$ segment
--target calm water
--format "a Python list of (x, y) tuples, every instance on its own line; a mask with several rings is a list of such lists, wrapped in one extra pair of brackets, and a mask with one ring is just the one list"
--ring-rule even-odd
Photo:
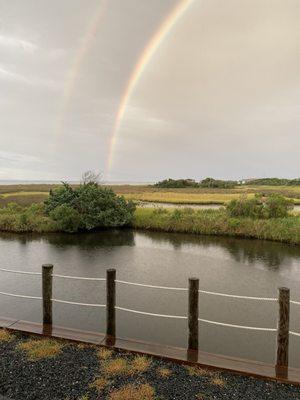
[[(116, 267), (118, 278), (135, 282), (167, 286), (187, 287), (189, 277), (195, 276), (200, 278), (200, 287), (205, 290), (253, 296), (276, 297), (278, 285), (290, 287), (292, 299), (300, 301), (300, 248), (271, 242), (194, 236), (190, 235), (138, 232), (128, 230), (75, 235), (54, 234), (44, 236), (0, 234), (0, 264), (2, 268), (19, 269), (29, 271), (40, 271), (42, 263), (54, 263), (56, 273), (79, 276), (104, 277), (107, 268)], [(201, 349), (205, 351), (270, 362), (274, 361), (275, 343), (275, 334), (271, 332), (258, 332), (201, 324), (199, 329)], [(277, 304), (200, 295), (200, 316), (205, 319), (251, 326), (276, 327)], [(166, 319), (130, 314), (118, 310), (117, 317), (117, 336), (133, 338), (185, 347), (187, 332), (185, 320)], [(117, 289), (117, 303), (123, 307), (163, 314), (187, 315), (187, 293), (119, 285)], [(55, 324), (87, 330), (105, 331), (105, 310), (68, 305), (56, 304), (54, 308)], [(105, 282), (73, 281), (54, 279), (54, 298), (89, 303), (105, 303)], [(41, 321), (41, 305), (39, 301), (17, 299), (0, 296), (0, 315), (32, 321)], [(0, 291), (41, 296), (41, 277), (17, 275), (0, 272)], [(300, 338), (290, 337), (290, 356), (292, 365), (300, 367)], [(291, 306), (291, 329), (300, 332), (300, 306)]]

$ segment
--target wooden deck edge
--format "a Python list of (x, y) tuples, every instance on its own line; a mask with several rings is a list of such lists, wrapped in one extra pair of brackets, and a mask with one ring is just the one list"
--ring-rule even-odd
[(0, 317), (0, 328), (47, 337), (51, 337), (76, 342), (88, 343), (112, 348), (117, 350), (139, 354), (148, 355), (157, 358), (162, 358), (169, 361), (186, 365), (196, 365), (203, 368), (218, 370), (252, 377), (300, 386), (300, 369), (294, 368), (289, 368), (287, 377), (281, 377), (276, 374), (275, 366), (265, 363), (208, 353), (201, 351), (193, 351), (175, 347), (129, 339), (108, 337), (104, 334), (95, 332), (79, 330), (57, 326), (43, 326), (43, 324)]

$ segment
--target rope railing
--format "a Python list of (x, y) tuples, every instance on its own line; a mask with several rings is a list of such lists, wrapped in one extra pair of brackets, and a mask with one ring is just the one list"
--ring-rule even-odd
[[(290, 291), (286, 288), (279, 288), (279, 293), (278, 298), (270, 297), (265, 297), (249, 296), (216, 292), (199, 289), (199, 279), (193, 278), (189, 278), (189, 288), (156, 285), (152, 285), (116, 279), (116, 270), (113, 269), (107, 270), (106, 278), (72, 276), (59, 274), (53, 274), (53, 264), (43, 265), (42, 273), (16, 270), (0, 268), (0, 271), (8, 273), (42, 276), (42, 282), (43, 292), (42, 297), (25, 295), (21, 295), (14, 293), (0, 292), (0, 295), (9, 296), (17, 298), (39, 300), (43, 300), (43, 324), (52, 325), (52, 304), (54, 303), (86, 307), (102, 308), (106, 308), (106, 334), (111, 337), (115, 337), (116, 333), (116, 311), (120, 311), (135, 314), (153, 317), (175, 319), (188, 321), (189, 336), (188, 345), (188, 349), (198, 350), (198, 323), (208, 324), (230, 328), (245, 330), (267, 332), (277, 332), (277, 366), (286, 368), (288, 364), (288, 335), (300, 337), (300, 333), (293, 331), (289, 329), (289, 304), (300, 305), (300, 301), (290, 300)], [(272, 328), (241, 325), (199, 318), (199, 311), (198, 306), (200, 294), (246, 300), (251, 300), (271, 302), (278, 302), (279, 312), (279, 316), (277, 328)], [(127, 285), (146, 288), (188, 292), (188, 311), (187, 315), (179, 315), (165, 314), (142, 311), (132, 308), (127, 308), (120, 305), (116, 305), (116, 284)], [(52, 278), (88, 281), (96, 281), (106, 282), (106, 304), (77, 302), (59, 299), (52, 296)]]
[(106, 279), (105, 278), (101, 278), (85, 277), (71, 276), (55, 274), (52, 274), (51, 276), (56, 278), (69, 279), (81, 280), (96, 281), (106, 281)]
[(51, 299), (52, 302), (59, 303), (74, 305), (82, 306), (97, 307), (106, 307), (106, 304), (98, 304), (84, 303), (68, 301), (57, 299)]
[(117, 306), (115, 307), (117, 310), (129, 312), (131, 313), (140, 314), (148, 316), (152, 316), (165, 318), (180, 319), (187, 319), (187, 317), (186, 316), (182, 316), (163, 314), (159, 314), (146, 312), (130, 309)]
[(250, 300), (267, 301), (271, 302), (278, 301), (278, 299), (277, 298), (259, 297), (247, 296), (239, 295), (227, 294), (223, 293), (200, 290), (197, 292), (204, 294), (218, 296), (233, 298), (243, 299)]
[(294, 336), (300, 337), (300, 333), (295, 332), (293, 331), (289, 331), (289, 335), (290, 334)]
[(290, 302), (291, 304), (300, 305), (300, 302), (291, 300)]
[(167, 290), (184, 291), (188, 291), (188, 289), (186, 288), (174, 287), (160, 286), (143, 284), (139, 283), (135, 283), (121, 280), (115, 280), (116, 283), (124, 284), (128, 285), (144, 287), (149, 288), (162, 289)]
[(265, 328), (248, 326), (232, 324), (218, 322), (204, 319), (198, 318), (198, 321), (210, 324), (222, 326), (227, 327), (242, 329), (260, 331), (266, 331), (275, 332), (278, 330), (274, 328)]
[(42, 275), (42, 273), (36, 272), (23, 271), (13, 270), (1, 268), (0, 267), (0, 271), (10, 273), (20, 274), (33, 275), (31, 276), (36, 275), (40, 275), (38, 276)]
[(31, 299), (42, 300), (42, 297), (29, 296), (25, 295), (14, 294), (12, 293), (0, 292), (1, 295), (12, 297), (21, 298)]

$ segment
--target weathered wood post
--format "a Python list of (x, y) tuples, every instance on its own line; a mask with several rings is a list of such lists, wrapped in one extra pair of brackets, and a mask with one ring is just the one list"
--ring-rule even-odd
[(108, 269), (107, 272), (107, 278), (106, 282), (107, 296), (106, 310), (107, 318), (106, 332), (107, 336), (114, 337), (115, 337), (116, 333), (116, 313), (115, 309), (116, 301), (116, 291), (115, 284), (116, 274), (116, 270), (114, 269)]
[(276, 372), (277, 376), (283, 377), (287, 377), (288, 371), (289, 345), (289, 330), (290, 308), (290, 289), (282, 287), (279, 290), (278, 300), (279, 304), (279, 314), (277, 332), (277, 349)]
[(189, 299), (188, 322), (189, 335), (188, 342), (188, 350), (198, 350), (198, 316), (199, 312), (198, 308), (199, 288), (199, 279), (195, 278), (189, 278)]
[(42, 287), (43, 309), (43, 324), (46, 325), (52, 325), (52, 281), (53, 265), (51, 264), (44, 264), (42, 267)]

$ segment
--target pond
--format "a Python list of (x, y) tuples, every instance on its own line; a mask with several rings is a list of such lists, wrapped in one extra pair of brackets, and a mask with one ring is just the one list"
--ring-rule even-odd
[[(91, 277), (105, 277), (107, 268), (117, 268), (117, 279), (159, 286), (188, 287), (188, 277), (198, 277), (203, 290), (258, 297), (277, 297), (277, 287), (282, 286), (290, 287), (293, 300), (300, 301), (300, 247), (271, 242), (230, 238), (186, 235), (126, 230), (118, 230), (84, 234), (71, 235), (65, 234), (31, 235), (0, 234), (0, 268), (40, 272), (42, 263), (54, 263), (54, 273), (67, 275)], [(200, 323), (199, 330), (199, 344), (203, 351), (274, 363), (276, 333), (245, 330)], [(204, 319), (240, 325), (275, 328), (277, 324), (277, 303), (219, 297), (200, 293), (200, 317)], [(187, 321), (132, 314), (122, 311), (117, 311), (117, 336), (177, 346), (185, 347), (187, 342)], [(122, 307), (160, 314), (187, 315), (187, 292), (173, 291), (117, 284), (117, 304)], [(105, 332), (105, 309), (84, 307), (62, 304), (54, 304), (54, 324), (80, 329)], [(85, 303), (105, 303), (105, 282), (82, 281), (54, 278), (54, 298)], [(37, 322), (41, 322), (41, 302), (37, 300), (19, 299), (0, 295), (0, 316)], [(41, 297), (41, 280), (39, 276), (17, 275), (0, 271), (0, 291)], [(300, 337), (291, 336), (290, 341), (290, 365), (300, 367)], [(300, 306), (291, 305), (291, 330), (300, 332)]]

